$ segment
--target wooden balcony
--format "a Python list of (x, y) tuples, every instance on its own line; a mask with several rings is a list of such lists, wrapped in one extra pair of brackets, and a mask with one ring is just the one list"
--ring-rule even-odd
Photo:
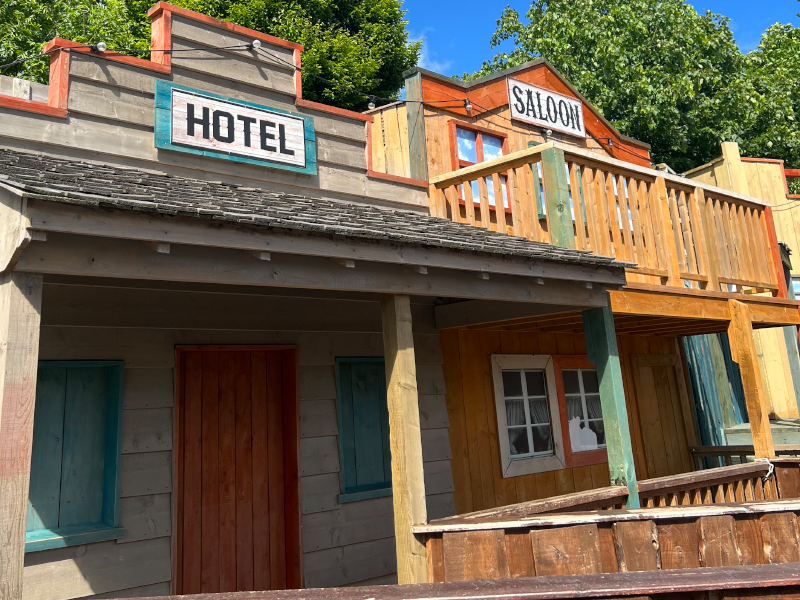
[(775, 231), (770, 209), (764, 201), (554, 142), (544, 144), (431, 178), (429, 192), (432, 215), (550, 244), (572, 247), (631, 263), (628, 281), (668, 287), (751, 294), (764, 293), (786, 298)]

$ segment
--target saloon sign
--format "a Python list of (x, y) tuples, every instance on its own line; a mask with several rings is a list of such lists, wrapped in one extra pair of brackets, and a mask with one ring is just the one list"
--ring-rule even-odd
[(306, 116), (187, 88), (163, 81), (156, 81), (156, 113), (155, 144), (157, 148), (172, 150), (228, 160), (311, 174), (316, 173), (316, 155), (313, 119)]
[(582, 104), (579, 100), (511, 78), (507, 78), (509, 103), (512, 118), (534, 124), (546, 129), (554, 130), (582, 138), (586, 136), (582, 111)]

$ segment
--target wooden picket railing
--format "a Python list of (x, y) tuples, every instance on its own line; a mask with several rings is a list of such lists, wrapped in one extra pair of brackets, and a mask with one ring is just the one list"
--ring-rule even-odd
[(561, 144), (548, 143), (431, 178), (429, 190), (432, 215), (538, 241), (588, 251), (637, 265), (629, 269), (629, 281), (675, 287), (750, 293), (767, 292), (778, 295), (780, 287), (776, 266), (777, 242), (769, 208), (763, 201)]

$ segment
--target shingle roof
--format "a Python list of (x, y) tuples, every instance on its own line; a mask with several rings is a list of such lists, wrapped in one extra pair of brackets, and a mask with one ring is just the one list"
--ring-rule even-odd
[(105, 164), (95, 164), (0, 148), (0, 182), (22, 189), (31, 197), (72, 204), (209, 219), (354, 238), (361, 238), (562, 262), (591, 266), (621, 268), (625, 265), (610, 258), (597, 256), (587, 252), (565, 249), (409, 211), (393, 210), (360, 204), (323, 200), (224, 183), (204, 181)]

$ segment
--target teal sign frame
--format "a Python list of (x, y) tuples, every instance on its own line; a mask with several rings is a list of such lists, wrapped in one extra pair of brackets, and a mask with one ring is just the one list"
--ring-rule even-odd
[[(155, 83), (155, 148), (179, 152), (282, 170), (311, 175), (317, 174), (317, 155), (315, 130), (313, 117), (254, 103), (223, 96), (158, 79)], [(305, 155), (305, 166), (296, 166), (272, 160), (253, 158), (234, 153), (173, 143), (172, 138), (172, 98), (173, 90), (190, 93), (201, 97), (277, 114), (303, 120)]]

